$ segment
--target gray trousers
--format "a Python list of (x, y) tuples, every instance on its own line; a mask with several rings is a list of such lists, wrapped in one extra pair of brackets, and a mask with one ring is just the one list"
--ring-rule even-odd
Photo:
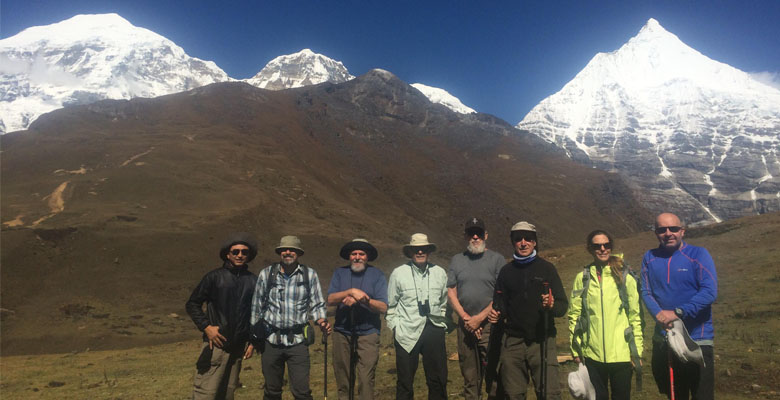
[(284, 382), (285, 363), (287, 368), (291, 393), (295, 399), (312, 399), (310, 384), (310, 361), (308, 347), (302, 343), (292, 346), (274, 345), (266, 341), (261, 349), (262, 359), (262, 369), (265, 381), (263, 398), (267, 400), (278, 400), (282, 398), (282, 390)]
[(208, 349), (209, 344), (204, 342), (204, 347), (202, 348), (201, 357), (208, 356), (208, 352), (211, 352), (210, 360), (207, 365), (204, 358), (204, 363), (203, 368), (199, 367), (194, 377), (193, 400), (214, 400), (219, 399), (232, 400), (238, 384), (241, 365), (244, 353), (244, 349), (236, 349), (231, 352), (227, 352), (215, 346), (212, 351)]
[[(474, 400), (479, 398), (478, 387), (480, 385), (483, 392), (489, 393), (489, 398), (494, 398), (496, 394), (497, 381), (494, 381), (489, 391), (484, 385), (484, 381), (479, 385), (480, 377), (480, 360), (486, 363), (487, 351), (492, 324), (488, 323), (484, 324), (481, 339), (477, 340), (473, 333), (466, 331), (462, 320), (458, 325), (457, 337), (458, 355), (460, 369), (464, 379), (464, 398), (468, 400)], [(474, 347), (475, 344), (479, 353), (479, 360)]]
[[(533, 379), (533, 382), (537, 397), (540, 398), (541, 392), (541, 348), (540, 343), (533, 342), (528, 344), (522, 339), (509, 336), (505, 336), (500, 359), (501, 363), (500, 376), (504, 390), (508, 399), (513, 400), (525, 400), (529, 379)], [(560, 386), (555, 337), (546, 339), (547, 367), (547, 399), (560, 399)]]
[[(378, 360), (380, 339), (377, 333), (357, 337), (356, 387), (355, 393), (358, 400), (370, 400), (374, 398), (375, 374)], [(343, 400), (348, 399), (349, 389), (350, 349), (350, 336), (334, 331), (332, 335), (333, 339), (333, 366), (338, 388), (338, 399)]]

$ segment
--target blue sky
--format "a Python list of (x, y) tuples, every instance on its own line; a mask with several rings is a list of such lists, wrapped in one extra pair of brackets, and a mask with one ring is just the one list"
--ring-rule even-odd
[(343, 62), (353, 75), (360, 75), (373, 68), (387, 69), (409, 83), (419, 82), (447, 90), (472, 108), (499, 116), (512, 124), (518, 123), (535, 104), (556, 92), (579, 72), (596, 53), (614, 51), (636, 34), (649, 18), (654, 18), (684, 42), (709, 57), (748, 72), (765, 72), (777, 81), (780, 66), (780, 0), (749, 0), (743, 1), (693, 0), (660, 1), (640, 0), (606, 1), (458, 1), (357, 0), (353, 1), (262, 1), (68, 0), (3, 0), (0, 4), (0, 34), (4, 39), (30, 26), (51, 24), (76, 15), (115, 12), (135, 25), (149, 29), (177, 43), (191, 56), (214, 61), (234, 79), (250, 78), (274, 57), (307, 48)]

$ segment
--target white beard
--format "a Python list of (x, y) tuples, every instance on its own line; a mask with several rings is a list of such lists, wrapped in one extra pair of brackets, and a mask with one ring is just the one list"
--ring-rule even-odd
[(486, 248), (486, 244), (483, 240), (480, 245), (476, 246), (471, 243), (468, 244), (467, 250), (470, 254), (477, 255), (484, 253)]
[(364, 263), (351, 263), (350, 267), (351, 271), (355, 273), (359, 273), (365, 270), (366, 266), (366, 264)]

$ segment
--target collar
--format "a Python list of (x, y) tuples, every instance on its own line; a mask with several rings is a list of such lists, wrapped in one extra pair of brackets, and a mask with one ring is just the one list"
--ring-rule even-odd
[(515, 263), (524, 264), (530, 263), (531, 262), (536, 258), (537, 254), (536, 250), (533, 250), (533, 251), (529, 256), (525, 257), (520, 256), (515, 253), (513, 253), (513, 258)]

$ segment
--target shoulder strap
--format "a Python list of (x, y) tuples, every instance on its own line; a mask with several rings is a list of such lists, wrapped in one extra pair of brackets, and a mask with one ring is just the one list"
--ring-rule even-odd
[[(628, 297), (626, 285), (626, 281), (627, 275), (631, 274), (633, 276), (627, 264), (624, 264), (622, 271), (622, 279), (621, 284), (618, 285), (619, 296), (621, 301), (621, 307), (625, 312), (628, 322), (628, 326), (624, 332), (624, 336), (629, 346), (630, 356), (633, 362), (636, 374), (636, 382), (637, 390), (641, 390), (642, 384), (642, 372), (640, 358), (636, 344), (632, 325), (630, 320), (629, 311)], [(641, 307), (639, 312), (642, 313)]]
[(579, 339), (579, 343), (573, 340), (575, 350), (579, 350), (579, 355), (582, 359), (582, 347), (587, 341), (586, 336), (589, 330), (588, 324), (589, 324), (587, 316), (588, 308), (587, 296), (590, 280), (590, 266), (586, 264), (583, 268), (582, 278), (583, 286), (581, 297), (581, 307), (580, 314), (575, 326), (574, 332), (574, 336)]
[(270, 292), (275, 285), (276, 275), (278, 274), (278, 270), (275, 263), (270, 268), (269, 273), (266, 279), (264, 292), (262, 300), (260, 316), (261, 319), (264, 319), (265, 312), (267, 311)]

